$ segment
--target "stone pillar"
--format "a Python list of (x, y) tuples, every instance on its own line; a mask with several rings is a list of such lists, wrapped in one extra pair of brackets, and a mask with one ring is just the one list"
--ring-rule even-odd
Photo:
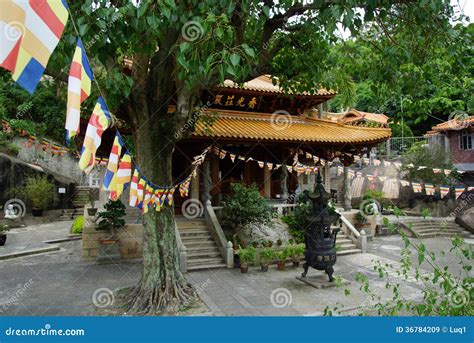
[(345, 211), (349, 211), (351, 208), (351, 181), (349, 177), (348, 172), (349, 168), (346, 166), (344, 166), (343, 183), (344, 209)]
[(271, 172), (267, 167), (265, 164), (264, 169), (264, 194), (265, 198), (270, 199), (271, 197)]
[(330, 192), (331, 190), (330, 185), (331, 187), (330, 169), (330, 167), (327, 163), (322, 169), (322, 175), (324, 182), (324, 187), (327, 192)]
[(281, 196), (282, 200), (287, 200), (289, 196), (288, 189), (288, 170), (286, 166), (286, 161), (284, 158), (282, 166), (280, 168), (281, 172), (280, 176), (280, 180)]
[(203, 164), (203, 183), (202, 202), (206, 204), (208, 200), (211, 201), (211, 197), (210, 193), (212, 185), (211, 172), (211, 162), (209, 158), (206, 158)]
[(200, 167), (198, 166), (196, 170), (196, 175), (192, 177), (190, 186), (191, 188), (190, 192), (190, 196), (192, 199), (196, 199), (199, 200), (199, 196), (200, 186), (199, 182), (200, 176)]

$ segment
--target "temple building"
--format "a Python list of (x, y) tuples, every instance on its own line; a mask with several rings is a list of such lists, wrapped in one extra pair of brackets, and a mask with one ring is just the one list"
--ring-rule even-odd
[[(191, 196), (202, 201), (211, 200), (214, 205), (219, 205), (223, 197), (230, 193), (230, 183), (256, 184), (262, 195), (275, 201), (285, 200), (296, 191), (314, 187), (315, 173), (318, 169), (322, 173), (326, 189), (330, 190), (330, 168), (332, 164), (346, 167), (353, 163), (353, 155), (363, 155), (376, 145), (390, 137), (391, 131), (387, 127), (387, 116), (376, 117), (377, 120), (384, 120), (384, 124), (364, 126), (325, 118), (318, 118), (316, 108), (322, 109), (323, 104), (338, 94), (332, 90), (319, 89), (313, 93), (285, 93), (278, 84), (274, 84), (270, 75), (264, 75), (240, 85), (228, 80), (223, 85), (203, 94), (202, 101), (205, 105), (200, 115), (207, 118), (198, 122), (191, 137), (180, 141), (175, 153), (174, 164), (175, 176), (179, 179), (180, 171), (188, 170), (193, 156), (198, 155), (205, 147), (212, 145), (222, 152), (208, 155), (197, 176), (191, 183)], [(294, 157), (299, 151), (298, 162), (306, 166), (305, 172), (290, 171), (285, 166), (294, 164)], [(353, 113), (362, 113), (364, 117), (368, 117), (367, 113), (355, 111)], [(232, 158), (233, 154), (242, 158)]]

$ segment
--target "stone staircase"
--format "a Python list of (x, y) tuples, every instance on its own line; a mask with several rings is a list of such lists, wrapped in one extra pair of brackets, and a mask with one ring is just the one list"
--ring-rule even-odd
[(60, 217), (59, 216), (59, 220), (64, 221), (73, 220), (80, 216), (84, 215), (83, 214), (84, 209), (82, 208), (75, 208), (71, 209), (64, 209)]
[(427, 219), (422, 219), (418, 220), (412, 220), (409, 222), (400, 222), (399, 224), (402, 230), (412, 237), (421, 238), (444, 237), (452, 237), (457, 235), (463, 238), (473, 238), (472, 234), (464, 229), (453, 221), (446, 221)]
[(227, 268), (223, 257), (204, 219), (203, 218), (189, 219), (182, 216), (177, 216), (176, 221), (181, 240), (186, 249), (187, 255), (187, 270), (189, 271), (202, 269), (223, 268)]
[(339, 231), (337, 235), (336, 243), (337, 255), (340, 256), (362, 253), (363, 252), (359, 249), (357, 247), (349, 238), (344, 232), (340, 231)]

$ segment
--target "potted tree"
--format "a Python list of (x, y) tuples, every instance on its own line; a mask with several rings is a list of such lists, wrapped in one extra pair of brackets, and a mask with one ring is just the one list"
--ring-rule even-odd
[(99, 251), (97, 257), (97, 261), (100, 263), (112, 262), (120, 259), (121, 258), (119, 246), (118, 230), (125, 226), (125, 221), (123, 218), (126, 214), (124, 204), (119, 200), (116, 201), (110, 200), (104, 205), (104, 211), (101, 211), (98, 216), (97, 230), (103, 230), (108, 232), (108, 235), (99, 240)]
[(6, 232), (10, 230), (10, 229), (7, 225), (1, 224), (0, 225), (0, 246), (4, 246), (6, 242), (7, 238), (7, 236)]
[(54, 185), (50, 182), (46, 176), (38, 176), (34, 177), (29, 177), (26, 182), (25, 191), (27, 198), (31, 201), (32, 207), (32, 212), (33, 216), (41, 216), (43, 212), (52, 201), (54, 198)]
[(93, 193), (91, 189), (89, 192), (89, 201), (90, 207), (86, 209), (89, 216), (94, 217), (96, 214), (98, 209), (95, 206), (95, 202), (96, 198), (94, 192)]
[(277, 269), (281, 271), (285, 270), (286, 258), (287, 260), (288, 255), (288, 251), (287, 249), (283, 249), (276, 252), (277, 264)]
[(268, 271), (269, 264), (273, 261), (274, 257), (275, 254), (273, 249), (272, 248), (267, 246), (263, 246), (259, 252), (260, 261), (261, 271), (266, 272)]
[(242, 248), (240, 247), (237, 252), (238, 255), (240, 260), (240, 267), (241, 273), (247, 273), (248, 271), (248, 265), (253, 262), (255, 261), (255, 259), (256, 251), (254, 247)]

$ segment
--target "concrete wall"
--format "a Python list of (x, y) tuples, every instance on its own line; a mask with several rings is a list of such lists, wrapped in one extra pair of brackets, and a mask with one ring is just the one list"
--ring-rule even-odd
[[(120, 250), (122, 259), (135, 259), (143, 257), (143, 228), (142, 224), (127, 224), (123, 229), (119, 230), (118, 235), (120, 242)], [(82, 257), (87, 260), (91, 260), (97, 257), (99, 246), (99, 239), (103, 238), (107, 236), (107, 232), (101, 231), (95, 229), (95, 224), (91, 223), (90, 218), (85, 210), (84, 219), (85, 217), (84, 227), (82, 235), (82, 242), (83, 246), (82, 251)]]
[[(28, 143), (28, 139), (23, 137), (14, 137), (12, 142), (20, 148), (17, 158), (28, 163), (38, 165), (53, 172), (55, 172), (73, 179), (78, 185), (89, 185), (89, 181), (90, 177), (83, 174), (78, 165), (79, 158), (69, 153), (66, 153), (60, 156), (51, 154), (50, 150), (44, 151), (38, 141), (30, 147)], [(101, 178), (105, 170), (105, 166), (100, 166), (99, 168), (95, 168), (91, 173), (91, 178)]]

